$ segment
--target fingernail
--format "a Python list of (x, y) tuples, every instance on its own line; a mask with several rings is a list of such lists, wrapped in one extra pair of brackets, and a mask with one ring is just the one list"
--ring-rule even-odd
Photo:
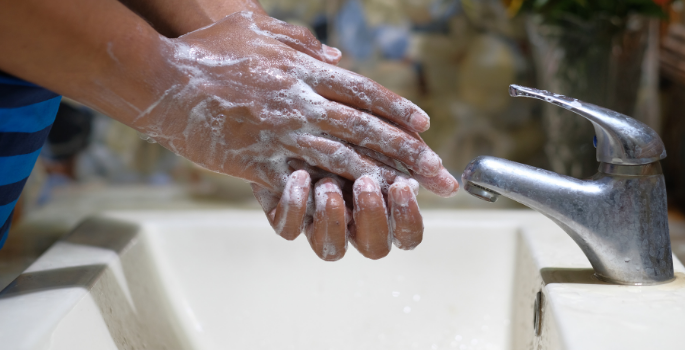
[(425, 113), (421, 112), (414, 112), (410, 118), (410, 125), (418, 132), (423, 132), (427, 131), (430, 127), (430, 119)]
[(322, 44), (322, 45), (326, 59), (335, 62), (341, 58), (342, 54), (340, 50), (339, 49)]
[(355, 194), (359, 193), (380, 192), (380, 187), (376, 181), (372, 178), (368, 176), (363, 176), (355, 181), (353, 190)]
[(331, 178), (325, 178), (318, 181), (315, 187), (315, 191), (317, 195), (329, 193), (333, 193), (342, 194), (340, 188), (337, 184), (336, 181)]
[(412, 198), (411, 190), (408, 185), (401, 184), (393, 185), (390, 190), (390, 194), (392, 198), (391, 198), (394, 203), (401, 206), (406, 206)]
[(442, 167), (441, 159), (437, 154), (430, 150), (426, 150), (421, 154), (417, 163), (418, 169), (414, 169), (421, 174), (427, 176), (435, 176), (441, 171)]
[(397, 183), (400, 184), (400, 183), (405, 186), (408, 186), (414, 195), (417, 196), (420, 185), (418, 181), (412, 178), (408, 178), (401, 176), (397, 176), (394, 180), (393, 184)]
[[(446, 169), (442, 169), (438, 175), (431, 177), (427, 177), (420, 175), (415, 176), (421, 181), (425, 188), (438, 195), (445, 198), (453, 197), (458, 192), (459, 188), (459, 183)], [(433, 180), (428, 180), (430, 178)]]
[(415, 197), (416, 195), (417, 197), (419, 189), (420, 185), (418, 181), (412, 178), (408, 180), (408, 183)]
[(307, 187), (309, 186), (309, 182), (310, 180), (307, 172), (303, 170), (298, 170), (300, 171), (296, 171), (291, 174), (291, 179), (295, 185), (299, 186), (300, 187)]
[(446, 183), (450, 183), (452, 186), (444, 186), (441, 191), (440, 195), (446, 198), (453, 197), (458, 192), (459, 188), (459, 183), (446, 169), (442, 169), (439, 175), (444, 181)]

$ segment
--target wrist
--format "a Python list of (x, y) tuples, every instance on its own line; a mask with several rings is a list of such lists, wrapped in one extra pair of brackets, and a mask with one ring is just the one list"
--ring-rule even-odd
[(250, 11), (262, 14), (267, 14), (257, 0), (122, 0), (123, 3), (148, 21), (160, 33), (171, 38), (180, 36), (209, 25), (234, 13), (242, 11)]
[(108, 44), (107, 51), (109, 59), (100, 77), (95, 79), (94, 84), (96, 88), (91, 90), (89, 97), (84, 99), (107, 115), (127, 125), (139, 129), (138, 120), (145, 115), (174, 89), (187, 81), (187, 77), (173, 64), (174, 46), (173, 42), (153, 31), (136, 36), (135, 40), (126, 41), (121, 43), (113, 42)]

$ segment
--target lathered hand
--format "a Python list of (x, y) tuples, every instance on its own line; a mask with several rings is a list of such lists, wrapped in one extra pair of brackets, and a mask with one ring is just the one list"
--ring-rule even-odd
[[(453, 195), (459, 184), (442, 166), (439, 159), (416, 133), (428, 128), (428, 118), (418, 107), (366, 78), (331, 65), (340, 59), (339, 51), (319, 44), (305, 29), (252, 13), (237, 13), (210, 27), (186, 35), (173, 42), (175, 64), (190, 77), (188, 82), (170, 89), (160, 103), (136, 121), (147, 134), (167, 147), (209, 169), (249, 180), (275, 231), (284, 238), (293, 239), (304, 229), (312, 248), (324, 260), (338, 260), (345, 254), (348, 239), (365, 256), (375, 259), (388, 255), (393, 241), (401, 249), (412, 249), (421, 242), (423, 226), (415, 196), (418, 184), (394, 168), (399, 163), (426, 187), (443, 196)], [(392, 125), (359, 109), (366, 110), (391, 120), (400, 127)], [(308, 172), (296, 172), (288, 165), (295, 161)], [(232, 36), (219, 35), (226, 32), (241, 34)]]
[[(133, 121), (133, 126), (166, 147), (208, 169), (242, 178), (278, 193), (282, 192), (290, 172), (286, 163), (288, 159), (298, 159), (347, 179), (354, 180), (364, 175), (371, 175), (385, 188), (390, 185), (389, 167), (384, 168), (353, 150), (350, 145), (362, 146), (399, 161), (411, 170), (425, 177), (433, 177), (444, 173), (440, 159), (424, 142), (399, 128), (359, 109), (367, 110), (412, 131), (424, 131), (430, 125), (427, 115), (413, 104), (366, 78), (321, 61), (335, 62), (340, 57), (337, 49), (323, 48), (315, 39), (299, 38), (291, 33), (294, 27), (265, 16), (244, 11), (227, 17), (213, 25), (169, 41), (169, 56), (174, 64), (187, 78), (168, 89), (159, 101)], [(457, 190), (456, 179), (440, 179), (449, 183), (444, 187)]]

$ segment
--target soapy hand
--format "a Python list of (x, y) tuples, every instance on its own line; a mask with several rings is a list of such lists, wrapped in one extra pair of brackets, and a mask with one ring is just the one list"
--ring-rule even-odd
[[(208, 169), (242, 178), (251, 182), (276, 231), (286, 238), (295, 238), (304, 226), (313, 249), (324, 259), (336, 260), (344, 254), (348, 237), (366, 257), (379, 258), (388, 254), (393, 238), (399, 247), (410, 249), (421, 241), (422, 225), (415, 198), (417, 183), (395, 168), (405, 168), (426, 187), (444, 196), (452, 195), (459, 188), (456, 180), (442, 167), (440, 159), (415, 133), (428, 129), (429, 120), (426, 114), (413, 104), (366, 78), (330, 64), (340, 60), (340, 51), (320, 44), (305, 28), (293, 26), (263, 15), (241, 11), (208, 27), (169, 41), (171, 63), (187, 78), (169, 88), (161, 99), (137, 117), (131, 125), (166, 147)], [(328, 172), (329, 177), (317, 176), (311, 197), (309, 188), (311, 179), (289, 165), (294, 161)], [(343, 198), (354, 187), (354, 196)], [(310, 196), (308, 212), (304, 204)], [(391, 209), (387, 218), (386, 201)], [(378, 115), (395, 124), (381, 120)]]
[(185, 78), (167, 90), (160, 100), (132, 121), (132, 126), (166, 147), (208, 169), (242, 178), (266, 188), (281, 193), (290, 172), (286, 163), (287, 159), (301, 159), (309, 164), (351, 180), (367, 175), (373, 176), (385, 189), (399, 172), (355, 151), (350, 145), (361, 146), (398, 161), (418, 175), (441, 183), (448, 194), (456, 190), (456, 182), (452, 177), (446, 178), (440, 159), (422, 140), (360, 109), (367, 110), (412, 131), (424, 131), (430, 125), (427, 115), (413, 104), (366, 78), (327, 63), (337, 61), (341, 55), (338, 50), (323, 46), (304, 28), (293, 26), (266, 16), (240, 11), (212, 25), (169, 41), (167, 55)]

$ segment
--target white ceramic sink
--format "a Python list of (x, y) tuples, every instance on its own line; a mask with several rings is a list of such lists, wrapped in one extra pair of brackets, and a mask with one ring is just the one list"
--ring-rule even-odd
[[(300, 349), (585, 349), (685, 349), (680, 330), (685, 321), (685, 270), (675, 257), (677, 280), (660, 286), (632, 287), (605, 284), (593, 279), (589, 262), (566, 234), (547, 219), (532, 211), (425, 211), (425, 241), (414, 251), (393, 250), (387, 258), (377, 261), (365, 259), (351, 247), (343, 260), (334, 263), (319, 261), (303, 236), (291, 243), (274, 235), (261, 212), (227, 210), (219, 211), (113, 212), (88, 220), (55, 245), (0, 294), (0, 349)], [(542, 291), (541, 330), (537, 336), (532, 323), (537, 293)]]

